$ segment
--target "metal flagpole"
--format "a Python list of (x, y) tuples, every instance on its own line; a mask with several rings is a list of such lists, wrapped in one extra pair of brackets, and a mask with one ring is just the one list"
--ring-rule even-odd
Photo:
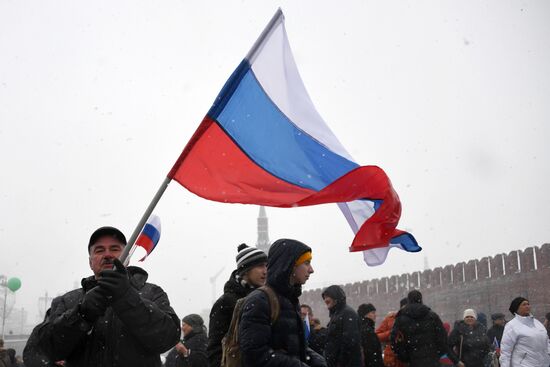
[(284, 21), (284, 16), (282, 12), (281, 8), (278, 8), (270, 21), (264, 29), (248, 53), (246, 59), (251, 63), (254, 61), (257, 55), (263, 46), (265, 41), (273, 31), (275, 28), (275, 26)]
[(130, 258), (133, 253), (135, 249), (135, 242), (139, 234), (145, 225), (148, 219), (171, 181), (171, 177), (167, 176), (162, 183), (158, 190), (142, 217), (128, 241), (126, 245), (120, 258), (120, 261), (126, 266), (128, 265)]
[[(129, 259), (136, 247), (134, 243), (161, 197), (183, 161), (191, 149), (195, 141), (201, 136), (204, 131), (201, 129), (202, 123), (182, 152), (180, 156), (158, 190), (155, 196), (149, 205), (128, 241), (120, 258), (120, 260), (125, 266), (129, 263)], [(281, 9), (279, 7), (272, 18), (248, 53), (246, 57), (251, 64), (263, 46), (265, 40), (273, 31), (279, 23), (284, 21), (284, 16)]]

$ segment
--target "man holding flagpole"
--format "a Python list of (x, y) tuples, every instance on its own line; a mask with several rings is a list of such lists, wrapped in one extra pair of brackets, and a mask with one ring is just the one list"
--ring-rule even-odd
[(167, 295), (159, 286), (146, 282), (148, 274), (142, 269), (137, 267), (124, 267), (119, 259), (127, 243), (124, 234), (114, 227), (102, 227), (93, 232), (88, 243), (89, 265), (94, 274), (82, 280), (82, 288), (76, 289), (54, 299), (44, 321), (34, 329), (25, 348), (24, 354), (25, 364), (29, 367), (44, 365), (43, 355), (51, 361), (65, 361), (67, 366), (100, 366), (104, 367), (117, 366), (161, 366), (160, 354), (168, 350), (178, 342), (181, 333), (179, 318), (171, 307)]

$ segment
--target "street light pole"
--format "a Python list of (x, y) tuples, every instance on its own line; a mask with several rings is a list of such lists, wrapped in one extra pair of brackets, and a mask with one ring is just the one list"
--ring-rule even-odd
[[(3, 311), (2, 318), (2, 329), (1, 336), (2, 334), (2, 339), (5, 339), (5, 332), (4, 334), (5, 328), (6, 309), (7, 305), (7, 292), (8, 288), (4, 281), (2, 284), (2, 287), (3, 285), (5, 290), (4, 295)], [(3, 281), (5, 279), (4, 277)]]

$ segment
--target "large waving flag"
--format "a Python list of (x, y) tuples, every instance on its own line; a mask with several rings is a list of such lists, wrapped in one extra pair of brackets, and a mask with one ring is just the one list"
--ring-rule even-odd
[(389, 248), (396, 247), (412, 252), (421, 251), (413, 236), (396, 228), (401, 214), (401, 203), (389, 179), (381, 168), (374, 166), (359, 166), (343, 147), (316, 110), (301, 79), (288, 42), (282, 11), (279, 9), (250, 51), (225, 84), (208, 113), (187, 145), (167, 177), (176, 180), (190, 191), (204, 198), (221, 202), (253, 204), (278, 207), (291, 207), (332, 203), (337, 203), (356, 235), (349, 251), (363, 251), (365, 260), (370, 266), (384, 263)]

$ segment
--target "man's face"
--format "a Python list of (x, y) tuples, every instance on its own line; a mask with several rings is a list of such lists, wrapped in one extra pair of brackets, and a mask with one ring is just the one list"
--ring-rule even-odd
[(313, 316), (312, 311), (311, 313), (308, 307), (301, 307), (300, 310), (302, 320), (304, 320), (306, 316), (310, 315), (309, 316), (311, 319)]
[(493, 323), (496, 325), (503, 326), (505, 324), (505, 320), (503, 319), (497, 319), (496, 321), (495, 319)]
[(289, 282), (293, 285), (301, 285), (305, 284), (309, 277), (314, 271), (311, 265), (311, 261), (305, 261), (305, 262), (295, 267), (293, 272), (291, 276), (291, 281)]
[(94, 273), (95, 277), (98, 278), (101, 271), (113, 268), (112, 263), (114, 259), (120, 257), (124, 248), (123, 244), (111, 236), (101, 236), (90, 248), (89, 261), (90, 267)]
[(246, 281), (255, 287), (260, 287), (266, 284), (267, 271), (267, 263), (262, 263), (248, 270), (244, 277)]
[(187, 336), (193, 329), (192, 327), (184, 322), (182, 322), (181, 328), (184, 336)]
[(323, 299), (326, 305), (329, 310), (335, 306), (336, 305), (336, 301), (331, 297), (329, 296), (325, 296)]

